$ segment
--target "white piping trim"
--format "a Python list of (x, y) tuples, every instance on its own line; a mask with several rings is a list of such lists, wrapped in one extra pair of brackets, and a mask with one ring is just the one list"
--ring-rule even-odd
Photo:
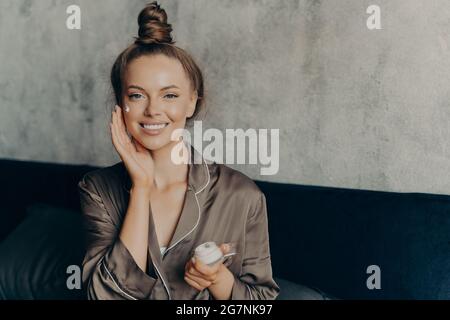
[(205, 186), (198, 191), (194, 193), (196, 194), (196, 195), (201, 192), (207, 187), (210, 182), (210, 177), (209, 168), (207, 164), (205, 159), (203, 159), (206, 167), (206, 169), (208, 176), (208, 180)]
[[(199, 224), (199, 223), (201, 216), (201, 210), (197, 195), (199, 193), (205, 189), (208, 185), (210, 182), (210, 178), (209, 169), (207, 164), (206, 161), (204, 161), (208, 175), (208, 180), (205, 186), (198, 191), (194, 193), (195, 198), (198, 209), (198, 217), (196, 223), (193, 228), (175, 243), (173, 245), (166, 249), (162, 256), (163, 258), (167, 253), (168, 251), (174, 247), (184, 239), (196, 229)], [(169, 296), (169, 300), (171, 300), (171, 297), (170, 292), (165, 283), (163, 278), (156, 265), (155, 263), (154, 265), (158, 273)]]
[(251, 299), (249, 300), (254, 300), (253, 297), (253, 295), (250, 289), (250, 287), (247, 283), (245, 284), (249, 292), (249, 293)]
[(208, 180), (205, 186), (203, 187), (198, 191), (194, 193), (194, 194), (198, 208), (198, 217), (196, 223), (193, 228), (175, 243), (171, 246), (165, 250), (164, 254), (162, 256), (164, 257), (167, 253), (168, 251), (174, 247), (183, 240), (196, 229), (199, 223), (201, 215), (201, 210), (197, 195), (199, 193), (205, 189), (208, 185), (210, 182), (210, 178), (209, 169), (207, 164), (206, 161), (204, 161), (208, 175)]
[[(89, 279), (87, 289), (87, 295), (89, 299), (89, 289), (91, 286), (93, 276), (92, 273), (89, 277)], [(101, 261), (102, 262), (104, 257), (100, 258), (96, 264), (96, 267), (95, 268), (99, 267), (101, 265)]]
[(127, 297), (132, 299), (133, 300), (140, 300), (130, 295), (121, 289), (114, 279), (103, 260), (103, 258), (102, 257), (101, 263), (104, 267), (109, 276), (115, 285), (119, 290), (122, 293)]
[[(116, 282), (106, 266), (106, 265), (103, 260), (105, 258), (102, 258), (101, 263), (104, 267), (109, 276), (112, 280), (116, 287), (125, 295), (133, 300), (140, 300), (136, 298), (123, 291)], [(171, 297), (170, 292), (159, 270), (156, 265), (157, 264), (153, 264), (157, 271), (168, 294), (169, 298), (170, 301), (171, 299)]]
[(194, 193), (198, 209), (198, 217), (196, 223), (192, 229), (181, 238), (178, 241), (168, 248), (166, 250), (163, 255), (163, 258), (167, 253), (168, 251), (174, 247), (183, 240), (196, 229), (199, 223), (201, 215), (201, 211), (198, 199), (196, 193)]
[[(198, 217), (196, 223), (193, 228), (175, 243), (171, 246), (167, 248), (166, 249), (162, 255), (163, 258), (167, 253), (170, 250), (183, 240), (196, 229), (199, 224), (200, 219), (201, 215), (201, 210), (197, 195), (198, 194), (202, 191), (209, 185), (210, 181), (210, 177), (209, 168), (207, 164), (205, 159), (202, 157), (202, 159), (206, 167), (206, 170), (208, 175), (208, 179), (206, 184), (198, 191), (194, 193), (195, 198), (198, 209)], [(160, 277), (167, 292), (169, 296), (169, 300), (173, 300), (171, 298), (170, 291), (167, 286), (161, 274), (156, 265), (157, 264), (153, 264), (155, 267)]]
[(159, 270), (156, 265), (156, 263), (153, 263), (153, 265), (156, 269), (156, 270), (158, 273), (162, 281), (163, 285), (167, 292), (169, 297), (169, 300), (172, 300), (171, 296), (170, 291), (165, 282), (164, 279), (161, 274)]

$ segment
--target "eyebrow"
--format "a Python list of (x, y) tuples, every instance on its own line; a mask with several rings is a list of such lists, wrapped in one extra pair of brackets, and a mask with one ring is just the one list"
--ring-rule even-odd
[[(165, 87), (164, 87), (160, 89), (160, 91), (164, 91), (165, 90), (174, 88), (179, 89), (181, 89), (175, 85), (170, 85)], [(135, 85), (132, 85), (128, 86), (128, 89), (133, 88), (138, 89), (142, 91), (146, 91), (146, 90), (139, 86)]]

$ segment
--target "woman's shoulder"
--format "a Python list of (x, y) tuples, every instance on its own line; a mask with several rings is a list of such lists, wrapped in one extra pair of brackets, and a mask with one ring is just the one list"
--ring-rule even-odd
[(213, 178), (211, 180), (215, 180), (215, 184), (219, 188), (224, 192), (229, 193), (236, 195), (241, 195), (246, 197), (249, 199), (253, 198), (258, 199), (264, 195), (253, 179), (248, 176), (242, 172), (238, 170), (232, 168), (224, 164), (212, 163), (209, 167), (210, 173)]
[(82, 176), (78, 184), (87, 187), (96, 189), (97, 193), (103, 190), (109, 189), (115, 185), (120, 184), (120, 182), (124, 177), (124, 167), (123, 162), (119, 162), (109, 166), (95, 169), (87, 172)]

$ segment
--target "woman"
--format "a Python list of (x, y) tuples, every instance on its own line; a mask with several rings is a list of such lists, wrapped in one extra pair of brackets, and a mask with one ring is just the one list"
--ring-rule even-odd
[[(112, 113), (110, 126), (112, 141), (122, 161), (114, 165), (87, 173), (79, 183), (81, 206), (85, 216), (87, 235), (87, 251), (83, 264), (83, 283), (90, 299), (275, 299), (280, 291), (272, 276), (265, 197), (251, 179), (227, 166), (209, 162), (188, 144), (171, 138), (175, 130), (184, 128), (187, 120), (194, 119), (203, 105), (204, 91), (202, 73), (191, 57), (183, 50), (175, 46), (171, 36), (172, 29), (165, 11), (154, 1), (143, 9), (138, 17), (139, 35), (134, 43), (119, 55), (112, 69), (111, 80), (117, 105)], [(210, 240), (219, 244), (223, 254), (230, 253), (230, 242), (236, 245), (236, 254), (229, 260), (209, 266), (192, 257), (193, 248)], [(173, 148), (180, 145), (190, 161), (176, 164), (171, 157)]]

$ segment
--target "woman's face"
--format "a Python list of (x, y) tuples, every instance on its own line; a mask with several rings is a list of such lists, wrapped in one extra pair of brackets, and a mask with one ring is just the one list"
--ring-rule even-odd
[(128, 64), (124, 86), (124, 106), (121, 106), (124, 111), (126, 104), (129, 108), (129, 112), (124, 112), (124, 118), (127, 129), (134, 138), (149, 150), (157, 150), (170, 144), (176, 144), (171, 139), (172, 132), (176, 129), (181, 129), (185, 127), (186, 119), (193, 115), (197, 99), (197, 93), (191, 89), (191, 84), (180, 62), (164, 55), (159, 54), (152, 56), (142, 56)]

